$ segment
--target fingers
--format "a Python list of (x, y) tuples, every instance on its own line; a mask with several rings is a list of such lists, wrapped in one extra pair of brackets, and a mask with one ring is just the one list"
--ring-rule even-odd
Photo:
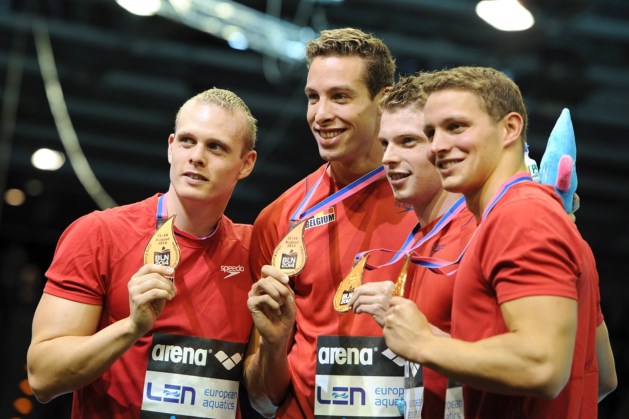
[(573, 196), (572, 209), (572, 214), (576, 213), (580, 207), (580, 199), (579, 195), (575, 192)]
[(163, 310), (167, 301), (174, 299), (176, 291), (173, 281), (166, 277), (174, 275), (174, 270), (170, 267), (152, 264), (148, 264), (143, 266), (133, 275), (128, 284), (130, 318), (139, 336), (141, 336), (149, 330)]
[(262, 273), (263, 277), (256, 282), (252, 287), (249, 293), (249, 297), (247, 303), (249, 310), (253, 312), (263, 310), (269, 310), (273, 312), (277, 315), (281, 315), (282, 309), (288, 301), (292, 305), (294, 305), (293, 291), (288, 285), (289, 278), (278, 269), (266, 264), (262, 269)]
[(371, 304), (379, 302), (388, 307), (388, 300), (391, 298), (394, 287), (394, 283), (391, 281), (381, 281), (377, 282), (372, 282), (361, 285), (355, 290), (350, 300), (349, 305), (354, 308), (363, 304)]
[(289, 284), (289, 277), (280, 270), (270, 265), (264, 265), (261, 270), (262, 277), (271, 277), (284, 284), (287, 285)]
[(171, 267), (149, 264), (141, 267), (133, 276), (128, 284), (129, 296), (134, 305), (138, 306), (146, 304), (159, 299), (172, 300), (177, 292), (174, 283), (166, 276), (171, 276), (175, 273)]

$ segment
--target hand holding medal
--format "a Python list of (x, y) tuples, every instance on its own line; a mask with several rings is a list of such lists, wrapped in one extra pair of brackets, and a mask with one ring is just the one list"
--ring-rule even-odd
[[(349, 303), (355, 291), (362, 283), (363, 274), (369, 253), (365, 253), (352, 269), (345, 279), (339, 285), (333, 300), (334, 307), (337, 312), (344, 313), (353, 309)], [(408, 271), (409, 264), (411, 259), (410, 252), (406, 257), (402, 268), (393, 289), (392, 296), (398, 296), (403, 297)]]
[(303, 237), (305, 225), (307, 220), (302, 220), (286, 234), (284, 238), (277, 245), (272, 256), (271, 265), (279, 269), (288, 276), (295, 276), (302, 270), (306, 262), (306, 251)]

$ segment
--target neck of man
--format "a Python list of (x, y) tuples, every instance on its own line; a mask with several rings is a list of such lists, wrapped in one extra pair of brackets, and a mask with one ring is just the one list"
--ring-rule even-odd
[(462, 195), (457, 193), (452, 193), (442, 190), (439, 193), (435, 194), (431, 200), (428, 203), (423, 205), (419, 204), (414, 204), (413, 207), (415, 213), (422, 227), (425, 227), (446, 213), (452, 206)]
[(511, 159), (503, 158), (502, 162), (482, 184), (479, 188), (464, 192), (468, 209), (474, 214), (477, 224), (481, 223), (483, 214), (485, 210), (499, 191), (502, 185), (511, 177), (519, 173), (528, 172), (521, 156), (517, 156)]
[(171, 186), (169, 190), (167, 199), (168, 215), (177, 214), (174, 223), (177, 228), (196, 237), (204, 237), (210, 234), (215, 228), (222, 216), (226, 207), (226, 203), (210, 203), (201, 200), (183, 199), (178, 196)]
[(381, 148), (373, 148), (373, 151), (369, 155), (346, 160), (331, 161), (328, 169), (328, 173), (338, 186), (345, 186), (355, 181), (364, 175), (374, 170), (382, 165), (382, 158), (383, 152)]

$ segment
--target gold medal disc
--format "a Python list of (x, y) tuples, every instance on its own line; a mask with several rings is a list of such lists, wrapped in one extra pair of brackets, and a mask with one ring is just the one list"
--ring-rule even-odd
[(333, 304), (336, 311), (342, 313), (352, 310), (349, 302), (355, 289), (361, 285), (362, 283), (363, 274), (368, 255), (365, 255), (358, 261), (347, 276), (339, 285), (333, 299)]
[(144, 264), (154, 264), (168, 266), (175, 268), (179, 263), (181, 256), (180, 250), (176, 241), (173, 229), (175, 214), (166, 220), (155, 232), (147, 244), (144, 254)]
[(304, 241), (304, 231), (307, 220), (303, 220), (293, 227), (285, 236), (276, 247), (272, 256), (271, 265), (279, 269), (288, 276), (295, 276), (302, 270), (306, 262), (306, 251)]
[(394, 288), (392, 295), (402, 297), (404, 296), (404, 292), (406, 280), (407, 279), (409, 263), (411, 259), (411, 252), (406, 257), (402, 268), (399, 274), (396, 282)]

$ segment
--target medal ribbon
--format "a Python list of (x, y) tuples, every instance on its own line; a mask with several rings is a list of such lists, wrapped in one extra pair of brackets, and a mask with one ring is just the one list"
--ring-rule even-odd
[[(455, 273), (457, 269), (447, 272), (441, 270), (444, 268), (453, 265), (458, 264), (470, 245), (478, 229), (476, 230), (458, 257), (452, 261), (447, 261), (442, 259), (417, 255), (413, 254), (412, 258), (412, 262), (418, 265), (432, 270), (438, 273), (444, 274), (449, 276)], [(484, 211), (481, 219), (481, 223), (485, 220), (494, 207), (498, 202), (511, 187), (519, 183), (533, 180), (529, 174), (518, 174), (511, 177), (501, 185), (500, 189), (492, 199)]]
[(306, 210), (304, 209), (309, 203), (314, 193), (320, 184), (330, 164), (328, 163), (325, 170), (315, 184), (306, 195), (291, 217), (290, 221), (300, 221), (313, 215), (319, 211), (324, 210), (332, 206), (366, 187), (385, 176), (384, 170), (384, 166), (380, 166), (353, 182)]
[[(373, 265), (366, 265), (366, 269), (377, 269), (394, 263), (415, 250), (428, 240), (433, 237), (445, 227), (462, 211), (465, 206), (465, 198), (462, 196), (456, 201), (425, 236), (418, 240), (414, 239), (421, 227), (420, 223), (410, 232), (402, 246), (394, 255), (390, 260), (383, 264), (375, 266)], [(356, 261), (362, 258), (367, 253), (376, 251), (393, 252), (392, 250), (380, 248), (382, 249), (374, 249), (358, 253), (355, 257)]]
[(164, 195), (160, 195), (158, 199), (156, 219), (157, 227), (158, 229), (168, 217), (167, 210), (167, 194), (162, 194)]
[[(158, 198), (156, 218), (156, 230), (168, 219), (167, 200), (167, 193), (162, 194)], [(198, 237), (186, 232), (179, 229), (173, 226), (173, 230), (175, 234), (181, 236), (196, 240), (202, 240), (206, 239), (210, 237), (217, 231), (220, 220), (211, 232), (207, 235), (202, 237)]]

